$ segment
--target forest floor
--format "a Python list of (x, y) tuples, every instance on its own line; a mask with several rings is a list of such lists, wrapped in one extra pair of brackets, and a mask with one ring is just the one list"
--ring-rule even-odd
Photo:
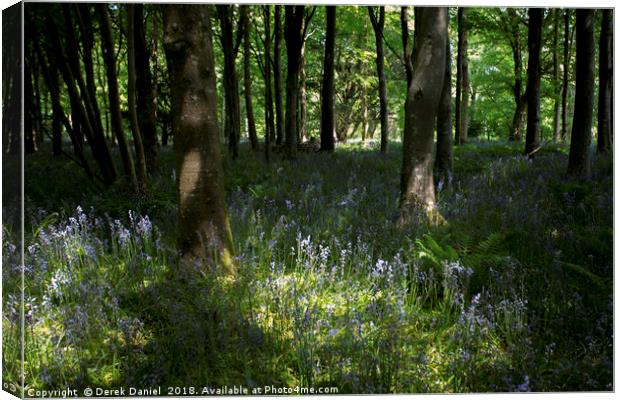
[[(446, 223), (437, 227), (419, 223), (403, 231), (397, 228), (401, 149), (396, 143), (386, 156), (357, 144), (341, 145), (334, 154), (300, 154), (297, 162), (275, 160), (267, 166), (260, 155), (243, 148), (237, 161), (225, 159), (225, 183), (239, 271), (237, 281), (221, 280), (208, 272), (191, 282), (178, 278), (175, 244), (176, 199), (173, 151), (162, 147), (159, 159), (160, 174), (152, 179), (147, 197), (132, 197), (121, 183), (104, 190), (96, 189), (70, 160), (38, 154), (26, 158), (26, 227), (25, 356), (26, 388), (188, 386), (198, 395), (204, 386), (285, 387), (334, 387), (341, 393), (382, 393), (612, 390), (613, 335), (613, 158), (597, 158), (590, 182), (577, 182), (566, 179), (567, 147), (546, 145), (533, 162), (521, 156), (521, 144), (478, 142), (456, 148), (454, 180), (437, 184), (437, 205)], [(10, 226), (12, 209), (3, 210), (3, 361), (5, 382), (16, 382), (19, 371), (19, 275), (16, 226)]]

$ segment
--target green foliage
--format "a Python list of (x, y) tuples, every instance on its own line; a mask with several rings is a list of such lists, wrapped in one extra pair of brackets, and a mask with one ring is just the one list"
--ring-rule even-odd
[[(56, 167), (44, 169), (45, 157), (37, 155), (28, 158), (27, 246), (28, 264), (26, 310), (33, 310), (26, 331), (29, 387), (40, 388), (166, 384), (214, 386), (240, 384), (248, 387), (309, 385), (338, 387), (341, 393), (441, 392), (606, 389), (611, 381), (611, 341), (612, 209), (609, 161), (597, 160), (592, 183), (567, 182), (563, 175), (566, 158), (564, 151), (543, 151), (533, 164), (524, 159), (517, 144), (476, 142), (458, 148), (454, 186), (439, 191), (438, 207), (449, 224), (439, 227), (417, 226), (402, 232), (392, 222), (397, 211), (399, 148), (384, 157), (356, 142), (339, 148), (335, 154), (301, 154), (295, 166), (276, 159), (267, 167), (260, 155), (243, 148), (238, 161), (225, 160), (225, 181), (240, 276), (235, 282), (224, 281), (208, 272), (189, 280), (179, 274), (175, 243), (176, 194), (174, 188), (172, 151), (161, 149), (161, 174), (151, 182), (150, 195), (140, 199), (127, 198), (121, 186), (93, 192), (70, 190), (85, 180), (66, 160), (54, 160)], [(4, 355), (17, 358), (20, 346), (13, 294), (20, 283), (10, 267), (4, 269)], [(4, 265), (15, 265), (17, 252), (8, 244), (15, 242), (12, 227), (5, 227)], [(7, 365), (3, 378), (13, 381), (20, 371)], [(56, 189), (48, 180), (63, 182)], [(78, 203), (88, 212), (74, 210)]]
[[(71, 160), (49, 157), (47, 145), (26, 160), (26, 210), (25, 367), (27, 387), (38, 389), (164, 385), (207, 386), (335, 386), (343, 393), (611, 390), (612, 386), (613, 298), (613, 158), (596, 156), (591, 182), (570, 181), (564, 174), (568, 149), (565, 144), (545, 142), (533, 161), (522, 157), (522, 143), (505, 142), (514, 110), (514, 72), (509, 25), (514, 22), (524, 50), (527, 36), (526, 9), (472, 9), (470, 14), (469, 55), (472, 93), (470, 143), (454, 148), (454, 179), (448, 187), (437, 186), (438, 211), (448, 223), (438, 227), (418, 225), (402, 230), (397, 228), (401, 130), (406, 86), (402, 62), (399, 7), (387, 6), (384, 36), (392, 150), (381, 156), (372, 141), (340, 143), (335, 154), (300, 154), (295, 165), (275, 157), (266, 165), (262, 155), (243, 148), (237, 161), (224, 157), (225, 186), (240, 275), (234, 283), (214, 276), (209, 265), (193, 280), (181, 273), (176, 246), (176, 174), (172, 149), (162, 147), (158, 159), (161, 168), (153, 175), (146, 194), (132, 196), (122, 179), (106, 189), (86, 180)], [(337, 131), (342, 137), (358, 139), (365, 123), (377, 133), (378, 105), (374, 36), (366, 7), (338, 7), (336, 50)], [(19, 359), (21, 350), (19, 253), (17, 228), (6, 223), (3, 227), (3, 361)], [(305, 59), (309, 136), (318, 136), (325, 13), (320, 5), (308, 29)], [(163, 49), (162, 12), (156, 5), (147, 5), (146, 33), (160, 53), (150, 64), (158, 77), (158, 114), (165, 118), (171, 109)], [(262, 10), (250, 6), (254, 106), (259, 134), (264, 131), (264, 109)], [(543, 59), (542, 108), (543, 139), (550, 139), (556, 93), (548, 55)], [(120, 83), (127, 81), (126, 41), (122, 31), (126, 8), (110, 4)], [(94, 34), (97, 104), (106, 110), (106, 84), (98, 34)], [(220, 28), (214, 18), (213, 26), (219, 94), (222, 87), (222, 51), (217, 37)], [(20, 365), (6, 361), (2, 376), (6, 382), (19, 382)], [(456, 12), (451, 8), (452, 57), (456, 58)], [(546, 18), (543, 48), (550, 50), (552, 21)], [(126, 86), (121, 84), (121, 108), (126, 109)], [(8, 209), (6, 221), (17, 220), (18, 210)], [(62, 90), (60, 103), (69, 111), (68, 96)], [(118, 148), (111, 150), (119, 171)], [(52, 109), (44, 95), (42, 109)], [(284, 41), (281, 60), (286, 69)]]

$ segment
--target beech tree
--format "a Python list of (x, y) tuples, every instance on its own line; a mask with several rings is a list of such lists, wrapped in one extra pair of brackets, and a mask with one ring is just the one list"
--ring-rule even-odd
[(264, 105), (266, 126), (265, 133), (265, 158), (268, 163), (270, 159), (271, 144), (273, 139), (275, 139), (275, 133), (273, 101), (271, 79), (271, 32), (270, 25), (271, 15), (270, 6), (266, 5), (263, 9), (263, 16), (265, 35), (264, 73), (265, 77), (265, 107)]
[(284, 111), (282, 107), (282, 99), (281, 48), (282, 36), (281, 11), (282, 5), (275, 5), (274, 40), (274, 90), (275, 112), (275, 119), (276, 133), (275, 142), (277, 146), (281, 145), (284, 139)]
[(146, 190), (147, 176), (147, 170), (145, 150), (143, 145), (141, 128), (139, 123), (136, 97), (137, 93), (137, 88), (136, 83), (137, 79), (136, 64), (135, 38), (134, 25), (135, 19), (134, 15), (135, 9), (135, 4), (127, 4), (127, 33), (128, 81), (127, 89), (128, 93), (128, 110), (137, 164), (136, 172), (140, 191)]
[(133, 47), (135, 67), (136, 71), (140, 71), (136, 75), (136, 111), (138, 119), (139, 130), (143, 139), (143, 145), (147, 172), (150, 173), (156, 168), (157, 149), (158, 143), (156, 132), (156, 110), (153, 87), (154, 83), (150, 65), (150, 50), (146, 38), (144, 19), (144, 4), (136, 3), (133, 7)]
[(451, 178), (453, 163), (453, 153), (452, 149), (453, 145), (452, 136), (452, 102), (451, 67), (452, 65), (451, 60), (450, 41), (446, 39), (446, 51), (443, 88), (441, 93), (441, 97), (437, 114), (437, 122), (436, 127), (437, 135), (436, 152), (435, 167), (440, 178), (449, 183)]
[(216, 5), (218, 18), (220, 22), (221, 31), (220, 38), (222, 49), (224, 56), (224, 86), (225, 112), (225, 121), (224, 125), (225, 135), (228, 141), (229, 152), (234, 159), (238, 157), (240, 134), (240, 109), (239, 86), (235, 63), (243, 36), (244, 27), (241, 23), (241, 12), (236, 27), (237, 25), (236, 37), (234, 31), (234, 6), (230, 5)]
[(408, 89), (405, 113), (405, 119), (401, 181), (400, 207), (401, 211), (399, 222), (401, 226), (409, 223), (411, 207), (421, 207), (428, 213), (433, 211), (435, 204), (435, 195), (433, 177), (432, 149), (435, 118), (437, 114), (442, 91), (444, 87), (446, 55), (446, 42), (448, 38), (448, 8), (418, 8), (416, 19), (420, 23), (416, 28), (417, 32), (415, 45), (416, 49), (412, 67), (412, 79)]
[(469, 117), (468, 115), (469, 105), (469, 74), (467, 50), (468, 49), (467, 22), (467, 8), (461, 7), (458, 10), (458, 38), (457, 61), (457, 68), (455, 114), (455, 140), (456, 144), (462, 144), (467, 142)]
[(111, 127), (119, 147), (119, 150), (125, 173), (134, 190), (138, 190), (138, 185), (132, 152), (129, 148), (122, 125), (122, 119), (120, 105), (118, 83), (116, 69), (116, 60), (114, 54), (114, 45), (111, 25), (108, 9), (106, 4), (100, 3), (96, 5), (100, 20), (101, 42), (102, 51), (104, 62), (106, 66), (106, 71), (108, 90), (108, 100), (110, 111)]
[(514, 110), (512, 120), (509, 127), (508, 141), (520, 141), (523, 135), (524, 121), (527, 104), (527, 97), (524, 90), (523, 77), (523, 56), (521, 26), (526, 25), (521, 11), (514, 8), (508, 8), (505, 11), (499, 10), (494, 11), (498, 17), (500, 30), (510, 46), (513, 60), (513, 82), (511, 86), (514, 102)]
[(296, 158), (298, 138), (299, 137), (297, 113), (298, 113), (300, 88), (299, 81), (299, 75), (302, 58), (302, 52), (307, 30), (308, 24), (316, 8), (314, 6), (311, 11), (307, 13), (305, 6), (285, 6), (285, 39), (287, 50), (287, 64), (286, 101), (285, 130), (285, 145), (288, 158)]
[[(56, 21), (57, 13), (49, 13), (44, 16), (46, 33), (49, 38), (45, 51), (48, 59), (55, 69), (59, 70), (63, 79), (71, 107), (71, 114), (72, 128), (76, 145), (80, 151), (86, 138), (101, 175), (91, 174), (96, 178), (101, 180), (104, 184), (109, 185), (116, 179), (116, 172), (102, 128), (101, 122), (92, 103), (94, 99), (90, 95), (83, 78), (79, 60), (74, 54), (79, 54), (77, 46), (78, 43), (73, 29), (66, 29), (66, 37), (61, 37), (58, 27), (59, 21)], [(73, 20), (71, 9), (64, 5), (63, 12), (65, 22), (70, 21), (73, 28)]]
[(528, 37), (528, 55), (529, 53), (528, 68), (527, 95), (528, 99), (527, 125), (525, 149), (525, 154), (531, 157), (537, 150), (539, 146), (540, 126), (540, 85), (541, 75), (540, 58), (543, 14), (544, 10), (539, 8), (529, 8)]
[(609, 9), (605, 9), (601, 11), (601, 27), (599, 45), (599, 83), (598, 106), (597, 143), (597, 152), (602, 153), (610, 151), (612, 146), (613, 114), (613, 100), (612, 102), (613, 91), (613, 10)]
[(587, 179), (590, 175), (590, 159), (589, 154), (592, 130), (594, 95), (595, 49), (594, 27), (595, 19), (595, 11), (591, 9), (578, 9), (576, 24), (576, 76), (575, 109), (579, 111), (574, 113), (568, 164), (568, 174), (578, 178)]
[(553, 138), (556, 142), (561, 140), (561, 93), (562, 87), (560, 79), (559, 50), (560, 10), (558, 9), (552, 9), (553, 25), (553, 43), (552, 48), (553, 70), (553, 80), (552, 80), (554, 92), (554, 103), (553, 126)]
[(321, 132), (320, 130), (321, 145), (320, 149), (323, 151), (334, 151), (335, 144), (334, 141), (334, 80), (334, 53), (335, 41), (336, 19), (336, 6), (326, 6), (326, 11), (327, 15), (326, 22), (326, 36), (322, 86), (321, 93)]
[(405, 68), (407, 87), (410, 85), (412, 78), (412, 70), (413, 46), (410, 47), (409, 29), (408, 25), (409, 15), (409, 9), (407, 6), (403, 6), (400, 13), (401, 33), (401, 38), (403, 49), (403, 57), (402, 62)]
[(569, 85), (569, 72), (571, 64), (571, 53), (573, 33), (574, 32), (570, 27), (570, 10), (566, 9), (564, 13), (564, 34), (563, 57), (563, 63), (564, 67), (563, 71), (562, 88), (562, 106), (561, 117), (562, 121), (561, 132), (561, 136), (562, 140), (565, 140), (568, 132), (568, 98), (570, 86)]
[(244, 97), (246, 109), (246, 118), (248, 129), (248, 134), (250, 141), (252, 150), (258, 150), (258, 142), (252, 99), (252, 81), (250, 69), (250, 47), (249, 14), (247, 6), (242, 6), (241, 11), (241, 24), (243, 27), (243, 63), (244, 85)]
[(179, 228), (178, 245), (185, 267), (198, 266), (203, 268), (217, 261), (222, 268), (221, 273), (231, 275), (235, 273), (232, 257), (233, 253), (232, 236), (226, 209), (218, 131), (215, 75), (210, 20), (210, 8), (202, 5), (167, 5), (165, 11), (165, 29), (164, 42), (171, 80), (173, 125), (174, 129), (179, 210), (178, 219)]
[(377, 75), (379, 82), (378, 88), (379, 88), (380, 113), (381, 129), (381, 139), (380, 150), (383, 154), (387, 151), (387, 147), (389, 131), (388, 120), (388, 105), (386, 79), (384, 68), (384, 51), (383, 49), (385, 17), (385, 7), (379, 7), (379, 17), (375, 16), (374, 7), (369, 6), (368, 10), (375, 35), (376, 51), (376, 63)]

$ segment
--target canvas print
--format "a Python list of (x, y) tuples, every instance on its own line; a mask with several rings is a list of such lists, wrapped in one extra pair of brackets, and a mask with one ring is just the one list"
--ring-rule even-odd
[(3, 9), (2, 78), (2, 390), (20, 398), (77, 397), (394, 394), (613, 391), (613, 8), (434, 7), (417, 5), (230, 4), (25, 2)]

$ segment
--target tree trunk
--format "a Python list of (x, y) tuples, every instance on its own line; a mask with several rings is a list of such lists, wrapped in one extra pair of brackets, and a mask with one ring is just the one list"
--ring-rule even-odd
[(136, 191), (138, 190), (138, 183), (132, 154), (126, 139), (122, 124), (122, 119), (120, 107), (118, 81), (116, 71), (116, 61), (114, 55), (114, 47), (113, 36), (108, 9), (106, 4), (100, 3), (96, 5), (100, 17), (101, 47), (103, 57), (106, 68), (106, 72), (108, 91), (108, 99), (110, 111), (111, 126), (118, 145), (125, 174), (129, 182)]
[[(90, 116), (92, 126), (97, 136), (101, 136), (101, 140), (105, 141), (105, 134), (102, 123), (100, 110), (98, 105), (95, 80), (94, 77), (94, 65), (92, 56), (92, 52), (94, 45), (94, 36), (92, 19), (90, 13), (90, 4), (75, 4), (74, 8), (77, 19), (77, 24), (81, 33), (84, 70), (86, 78), (86, 91), (81, 93)], [(79, 67), (76, 67), (74, 74), (79, 76), (78, 82), (81, 81), (81, 74), (79, 74)], [(72, 18), (67, 19), (68, 24), (72, 23)], [(66, 16), (71, 15), (68, 7)], [(73, 29), (69, 29), (69, 32), (73, 33)], [(70, 47), (77, 46), (72, 44)]]
[[(60, 105), (58, 89), (59, 87), (58, 74), (55, 70), (50, 77), (53, 81), (52, 85), (48, 85), (48, 93), (49, 91), (52, 107), (52, 150), (54, 156), (59, 156), (63, 154), (62, 143), (62, 118), (64, 117), (64, 113)], [(44, 60), (40, 60), (42, 72), (45, 69)], [(56, 88), (56, 93), (52, 94), (51, 87)], [(57, 101), (53, 101), (55, 96), (56, 96)]]
[(409, 47), (409, 26), (408, 20), (409, 18), (408, 7), (404, 5), (401, 9), (400, 19), (401, 25), (401, 36), (403, 48), (403, 58), (402, 62), (405, 67), (407, 87), (409, 87), (412, 77), (412, 61), (413, 51)]
[(361, 98), (362, 104), (362, 142), (366, 142), (368, 135), (369, 126), (368, 119), (369, 121), (368, 104), (368, 98), (366, 85), (362, 84), (362, 94)]
[[(226, 112), (225, 115), (225, 134), (228, 139), (229, 152), (235, 160), (238, 156), (238, 151), (240, 135), (240, 109), (239, 86), (235, 63), (239, 47), (239, 31), (236, 40), (233, 37), (233, 6), (229, 5), (217, 5), (218, 17), (220, 22), (221, 32), (220, 38), (224, 56), (224, 92)], [(239, 30), (244, 28), (241, 26), (237, 26)]]
[(244, 93), (246, 109), (246, 116), (248, 127), (248, 134), (250, 141), (252, 150), (258, 150), (258, 141), (255, 123), (252, 99), (251, 86), (250, 55), (249, 19), (247, 6), (242, 6), (244, 30), (243, 40), (244, 40), (243, 46), (244, 68)]
[(522, 92), (523, 84), (523, 66), (521, 38), (519, 26), (520, 23), (519, 18), (514, 8), (508, 8), (507, 10), (510, 26), (511, 45), (513, 57), (514, 69), (514, 82), (513, 93), (515, 104), (515, 109), (509, 134), (509, 141), (517, 141), (521, 140), (523, 129), (524, 120), (527, 104), (527, 96)]
[(559, 39), (559, 21), (560, 9), (552, 9), (554, 26), (553, 33), (553, 77), (554, 99), (554, 112), (553, 135), (554, 141), (561, 141), (561, 88), (559, 65), (559, 45), (558, 47)]
[(153, 83), (150, 65), (150, 52), (148, 48), (145, 36), (144, 17), (144, 5), (139, 3), (135, 3), (134, 8), (134, 16), (133, 21), (134, 27), (133, 34), (136, 71), (141, 71), (136, 76), (136, 105), (139, 129), (143, 142), (147, 172), (152, 173), (156, 168), (157, 148), (158, 144), (156, 132), (156, 111), (153, 94)]
[(276, 122), (276, 145), (281, 145), (284, 139), (284, 115), (281, 98), (282, 92), (281, 63), (281, 37), (282, 33), (281, 20), (281, 5), (275, 5), (275, 24), (274, 28), (275, 32), (274, 45), (274, 83)]
[(401, 212), (398, 225), (404, 226), (410, 222), (412, 207), (422, 207), (428, 215), (434, 210), (435, 196), (433, 178), (432, 152), (434, 125), (444, 84), (446, 56), (446, 42), (448, 38), (448, 15), (447, 8), (433, 8), (419, 8), (416, 30), (418, 31), (416, 47), (416, 54), (414, 58), (412, 80), (408, 90), (406, 103), (400, 202)]
[(437, 115), (437, 136), (435, 165), (440, 179), (445, 181), (448, 185), (451, 180), (452, 169), (453, 165), (452, 140), (452, 113), (451, 80), (451, 60), (450, 41), (446, 39), (446, 58), (444, 72), (444, 80)]
[(305, 43), (302, 42), (301, 49), (301, 53), (299, 67), (299, 99), (298, 103), (299, 105), (298, 112), (299, 110), (298, 121), (298, 130), (297, 128), (298, 136), (298, 143), (302, 143), (307, 140), (306, 133), (307, 118), (306, 87), (305, 57)]
[[(157, 130), (157, 125), (159, 117), (160, 117), (158, 109), (159, 95), (159, 81), (158, 68), (159, 46), (159, 35), (160, 29), (159, 24), (159, 20), (161, 13), (157, 11), (151, 20), (152, 22), (150, 45), (150, 58), (153, 65), (155, 66), (152, 71), (152, 77), (151, 94), (155, 125), (155, 135)], [(162, 138), (166, 123), (162, 122), (161, 124)], [(157, 142), (157, 134), (155, 136)]]
[(381, 6), (379, 10), (379, 19), (376, 18), (373, 7), (369, 7), (369, 12), (371, 21), (375, 35), (376, 51), (376, 66), (379, 85), (380, 116), (381, 126), (381, 139), (380, 150), (383, 154), (387, 152), (389, 130), (388, 121), (388, 109), (387, 88), (384, 67), (383, 31), (384, 30), (385, 14), (385, 7)]
[(266, 162), (270, 162), (270, 155), (272, 138), (275, 138), (275, 130), (273, 110), (273, 102), (271, 82), (271, 32), (270, 25), (271, 13), (269, 5), (265, 5), (263, 11), (265, 35), (265, 51), (264, 53), (265, 59), (264, 63), (265, 67), (265, 119), (266, 123), (265, 136), (265, 158)]
[(568, 108), (569, 80), (570, 58), (571, 39), (570, 26), (570, 11), (568, 8), (564, 14), (564, 37), (563, 60), (563, 72), (562, 95), (562, 116), (561, 139), (565, 141), (568, 131)]
[[(61, 121), (70, 137), (78, 163), (84, 170), (89, 180), (94, 182), (94, 176), (91, 168), (83, 153), (83, 141), (79, 134), (73, 128), (69, 120), (64, 113), (60, 100), (60, 89), (58, 75), (58, 71), (52, 66), (45, 61), (45, 57), (38, 43), (35, 47), (45, 82), (48, 88), (50, 95), (54, 117)], [(56, 150), (62, 152), (62, 148), (58, 149), (58, 145), (57, 141), (62, 138), (54, 136), (53, 142)], [(54, 51), (48, 48), (48, 54), (55, 53)], [(73, 108), (74, 101), (70, 100)], [(48, 56), (48, 59), (52, 60), (52, 56)]]
[[(82, 81), (79, 93), (75, 85), (76, 80), (67, 57), (64, 52), (57, 50), (64, 48), (59, 36), (58, 30), (49, 14), (46, 19), (46, 28), (54, 50), (48, 49), (48, 58), (53, 59), (60, 71), (70, 98), (76, 142), (81, 146), (83, 140), (81, 135), (86, 135), (95, 160), (101, 172), (103, 182), (109, 185), (115, 180), (116, 174), (106, 142), (102, 132), (96, 130), (93, 126), (87, 109), (89, 100), (84, 97), (84, 105), (79, 94), (80, 93), (86, 93), (86, 89), (81, 78), (77, 79), (78, 83)], [(68, 38), (67, 42), (72, 41)]]
[(597, 149), (598, 153), (605, 153), (610, 151), (612, 147), (612, 120), (613, 106), (612, 102), (613, 84), (613, 63), (612, 59), (613, 51), (613, 9), (603, 9), (601, 19), (601, 28), (599, 44), (599, 81), (598, 114)]
[(321, 143), (321, 151), (333, 152), (335, 148), (334, 134), (335, 129), (334, 124), (335, 120), (334, 111), (334, 99), (335, 95), (334, 88), (334, 54), (335, 42), (336, 20), (336, 6), (326, 6), (326, 36), (322, 86), (321, 95), (321, 129), (320, 133)]
[(593, 114), (594, 92), (595, 48), (594, 26), (595, 18), (595, 11), (591, 9), (577, 9), (576, 34), (577, 47), (576, 56), (576, 80), (575, 109), (580, 111), (574, 114), (569, 155), (568, 174), (580, 178), (590, 178), (590, 162), (589, 151), (591, 136)]
[(164, 41), (171, 80), (172, 108), (179, 206), (178, 221), (179, 225), (178, 244), (182, 259), (182, 266), (204, 268), (208, 266), (219, 264), (218, 272), (229, 275), (235, 275), (232, 234), (227, 214), (219, 142), (214, 60), (211, 36), (210, 8), (203, 5), (167, 5), (165, 9), (165, 30)]
[(31, 45), (32, 70), (31, 68), (33, 92), (33, 124), (34, 142), (37, 152), (44, 138), (43, 131), (43, 122), (41, 98), (40, 81), (40, 69), (38, 65), (38, 61), (34, 54), (34, 50)]
[(461, 129), (462, 125), (461, 121), (462, 117), (461, 106), (462, 108), (463, 68), (463, 49), (464, 15), (464, 7), (459, 7), (457, 12), (458, 30), (457, 59), (457, 66), (455, 108), (455, 144), (459, 145), (462, 143), (461, 136)]
[(525, 150), (525, 154), (531, 157), (539, 147), (540, 123), (540, 83), (541, 79), (540, 70), (540, 55), (542, 31), (543, 9), (539, 8), (530, 8), (528, 12), (529, 14), (528, 39), (528, 53), (529, 57), (528, 64), (528, 70), (527, 93), (528, 101), (527, 124)]
[[(32, 79), (33, 77), (31, 64), (33, 60), (28, 58), (24, 60), (25, 71), (24, 69), (24, 119), (24, 154), (31, 154), (37, 151), (35, 124), (35, 109), (36, 105), (34, 101)], [(29, 37), (28, 33), (26, 33), (25, 37)]]
[(146, 159), (137, 112), (136, 96), (137, 92), (136, 81), (137, 79), (136, 74), (134, 25), (135, 17), (135, 4), (127, 4), (127, 37), (128, 77), (128, 84), (127, 88), (128, 94), (128, 108), (130, 124), (131, 128), (135, 151), (137, 166), (136, 170), (140, 191), (146, 191), (147, 171)]
[[(467, 143), (468, 139), (469, 115), (470, 91), (470, 82), (468, 56), (468, 36), (467, 15), (468, 13), (466, 8), (463, 8), (462, 19), (462, 32), (461, 34), (462, 52), (461, 56), (462, 60), (462, 87), (461, 98), (460, 121), (460, 125), (459, 144)], [(461, 26), (459, 23), (459, 30)]]
[(305, 6), (285, 6), (285, 39), (287, 50), (287, 57), (288, 65), (287, 72), (285, 138), (285, 143), (288, 158), (296, 158), (298, 133), (297, 130), (297, 114), (299, 98), (299, 73), (303, 40), (303, 23), (305, 12)]
[[(23, 36), (23, 32), (21, 23), (23, 15), (22, 3), (18, 3), (2, 11), (2, 29), (4, 36), (2, 50), (2, 153), (21, 156), (21, 122), (22, 118), (21, 107), (23, 102), (21, 82), (21, 75), (23, 67), (23, 55), (21, 43)], [(16, 194), (20, 189), (21, 183), (16, 179), (7, 186), (15, 190)], [(20, 167), (16, 167), (18, 173)]]
[[(116, 145), (114, 135), (110, 126), (110, 116), (109, 118), (110, 111), (108, 101), (106, 95), (102, 96), (103, 109), (104, 129), (104, 133), (112, 148)], [(95, 57), (96, 72), (96, 76), (98, 83), (98, 87), (101, 87), (102, 91), (107, 92), (107, 88), (105, 79), (103, 78), (101, 60), (99, 56)]]

